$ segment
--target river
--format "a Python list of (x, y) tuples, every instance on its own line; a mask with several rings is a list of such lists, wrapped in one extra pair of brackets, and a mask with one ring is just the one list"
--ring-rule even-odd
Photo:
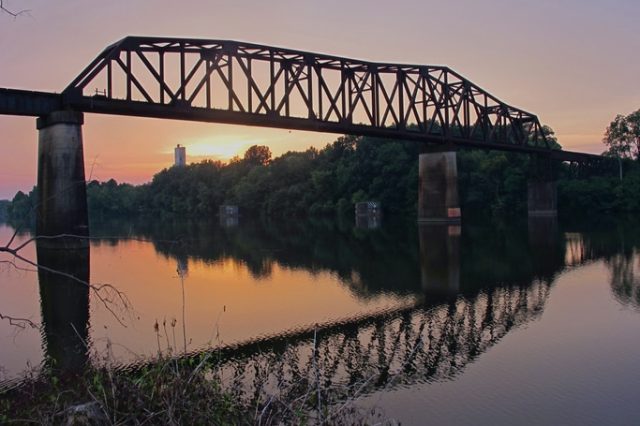
[[(356, 407), (373, 408), (405, 424), (638, 424), (640, 383), (640, 225), (629, 222), (582, 223), (541, 219), (508, 224), (484, 219), (465, 219), (462, 226), (442, 225), (419, 226), (412, 221), (316, 221), (188, 220), (147, 218), (93, 221), (90, 240), (69, 251), (49, 241), (29, 242), (19, 253), (56, 271), (34, 271), (30, 265), (5, 255), (0, 260), (0, 314), (17, 318), (0, 320), (0, 386), (14, 386), (26, 371), (36, 372), (51, 365), (78, 368), (87, 363), (109, 363), (121, 368), (135, 368), (161, 354), (184, 358), (208, 351), (219, 351), (223, 368), (246, 371), (270, 364), (275, 357), (287, 366), (289, 376), (311, 374), (305, 368), (312, 364), (324, 387), (354, 398)], [(0, 245), (8, 242), (15, 231), (10, 225), (0, 225)], [(59, 274), (60, 270), (92, 283), (92, 289)], [(18, 232), (12, 248), (30, 240), (30, 232)]]

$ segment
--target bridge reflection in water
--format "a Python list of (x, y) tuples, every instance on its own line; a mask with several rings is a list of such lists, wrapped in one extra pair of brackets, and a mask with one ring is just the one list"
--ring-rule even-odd
[[(501, 259), (509, 258), (504, 251), (494, 251), (495, 262), (489, 262), (496, 272), (487, 276), (478, 273), (485, 268), (486, 260), (465, 258), (461, 252), (461, 229), (458, 225), (431, 224), (418, 226), (421, 292), (414, 306), (323, 326), (319, 326), (241, 344), (216, 351), (224, 376), (239, 382), (232, 385), (232, 389), (245, 389), (236, 397), (262, 398), (284, 383), (300, 383), (332, 391), (325, 398), (336, 401), (357, 393), (368, 393), (380, 388), (388, 389), (401, 385), (451, 379), (513, 329), (536, 319), (541, 315), (552, 284), (548, 269), (534, 270), (536, 266), (556, 265), (556, 272), (563, 268), (561, 250), (540, 250), (537, 259), (523, 267), (532, 273), (526, 277), (521, 274), (522, 266)], [(487, 254), (482, 250), (464, 249), (464, 255)], [(248, 381), (240, 372), (262, 372)], [(483, 248), (500, 245), (499, 240), (488, 245), (486, 240)], [(187, 357), (199, 357), (203, 354), (194, 354)]]
[[(512, 330), (538, 318), (542, 313), (555, 276), (567, 265), (577, 265), (601, 258), (615, 265), (619, 241), (600, 241), (598, 237), (577, 239), (574, 234), (560, 235), (555, 219), (536, 218), (526, 229), (483, 227), (429, 224), (387, 233), (384, 229), (332, 231), (305, 229), (316, 238), (275, 228), (258, 230), (247, 227), (196, 229), (196, 235), (207, 236), (177, 244), (158, 242), (155, 249), (183, 263), (189, 258), (215, 258), (230, 254), (247, 262), (256, 275), (269, 274), (270, 261), (292, 266), (335, 271), (360, 296), (383, 291), (414, 294), (415, 303), (403, 307), (286, 331), (275, 335), (196, 353), (183, 354), (177, 361), (184, 367), (193, 366), (204, 359), (229, 381), (230, 388), (238, 391), (238, 398), (261, 398), (285, 384), (292, 386), (320, 386), (330, 400), (338, 400), (356, 391), (363, 393), (404, 384), (451, 379)], [(50, 365), (64, 369), (78, 370), (86, 364), (87, 356), (83, 346), (89, 339), (89, 291), (66, 276), (40, 272), (45, 348)], [(85, 281), (89, 275), (89, 248), (39, 247), (39, 262)], [(400, 256), (390, 256), (389, 240), (412, 234), (417, 236), (395, 246)], [(132, 363), (121, 367), (134, 374), (145, 365)], [(284, 250), (260, 250), (279, 238), (278, 245)], [(139, 233), (154, 236), (155, 230), (144, 227)], [(614, 277), (626, 269), (614, 268)]]

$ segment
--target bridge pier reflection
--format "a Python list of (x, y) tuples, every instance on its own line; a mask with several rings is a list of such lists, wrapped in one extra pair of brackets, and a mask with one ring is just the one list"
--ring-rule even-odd
[(419, 159), (418, 222), (451, 222), (456, 223), (460, 222), (461, 216), (458, 193), (457, 154), (453, 148), (445, 151), (437, 151), (420, 154)]
[(460, 289), (460, 246), (461, 226), (449, 224), (433, 224), (421, 223), (418, 227), (419, 236), (421, 281), (423, 291), (426, 297), (447, 298), (456, 296)]
[(365, 229), (376, 229), (380, 228), (381, 222), (381, 217), (378, 215), (371, 214), (367, 215), (355, 215), (355, 224), (356, 228)]
[(36, 240), (38, 264), (42, 266), (38, 270), (39, 285), (43, 331), (43, 348), (45, 352), (46, 364), (53, 369), (66, 372), (77, 372), (82, 370), (88, 359), (87, 345), (88, 341), (89, 299), (89, 246), (87, 240)]
[(84, 236), (88, 234), (88, 220), (82, 134), (83, 114), (75, 111), (56, 111), (37, 119), (37, 126), (39, 133), (38, 176), (38, 205), (36, 230), (38, 235), (45, 235), (50, 236), (64, 234), (72, 234)]
[(557, 216), (529, 216), (528, 221), (528, 235), (532, 266), (535, 275), (540, 278), (551, 280), (562, 267), (564, 263), (564, 246), (559, 232)]

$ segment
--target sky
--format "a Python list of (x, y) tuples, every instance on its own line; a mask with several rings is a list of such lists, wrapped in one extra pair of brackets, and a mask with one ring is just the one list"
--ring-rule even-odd
[[(617, 114), (627, 114), (640, 108), (640, 37), (637, 32), (640, 1), (634, 0), (465, 0), (461, 1), (401, 0), (274, 0), (248, 1), (188, 0), (176, 1), (154, 0), (4, 0), (5, 8), (29, 11), (16, 18), (0, 13), (0, 87), (56, 92), (62, 91), (85, 66), (107, 46), (128, 35), (143, 35), (238, 40), (380, 62), (415, 63), (429, 65), (446, 65), (509, 104), (537, 114), (542, 123), (552, 127), (565, 150), (599, 153), (605, 149), (601, 142), (606, 127)], [(156, 172), (172, 164), (175, 144), (187, 146), (188, 163), (207, 158), (224, 160), (243, 153), (252, 144), (268, 145), (274, 155), (311, 146), (321, 147), (336, 139), (336, 135), (296, 131), (91, 114), (86, 114), (83, 132), (87, 178), (136, 183), (148, 182)], [(0, 116), (0, 199), (13, 197), (17, 190), (29, 190), (37, 180), (37, 134), (34, 117)]]

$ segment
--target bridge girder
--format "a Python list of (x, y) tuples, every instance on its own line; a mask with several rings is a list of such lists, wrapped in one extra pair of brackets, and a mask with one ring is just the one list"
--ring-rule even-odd
[(86, 112), (259, 126), (414, 140), (427, 143), (545, 154), (554, 159), (581, 162), (602, 157), (561, 151), (550, 144), (536, 115), (506, 104), (449, 68), (443, 66), (378, 63), (236, 41), (130, 36), (104, 49), (60, 94), (0, 89), (0, 114), (41, 116), (58, 109), (71, 109)]
[(434, 143), (460, 143), (511, 146), (523, 149), (552, 149), (536, 116), (506, 104), (447, 67), (439, 66), (378, 63), (234, 41), (140, 37), (127, 37), (104, 50), (63, 92), (70, 106), (96, 112), (243, 124), (414, 139)]

